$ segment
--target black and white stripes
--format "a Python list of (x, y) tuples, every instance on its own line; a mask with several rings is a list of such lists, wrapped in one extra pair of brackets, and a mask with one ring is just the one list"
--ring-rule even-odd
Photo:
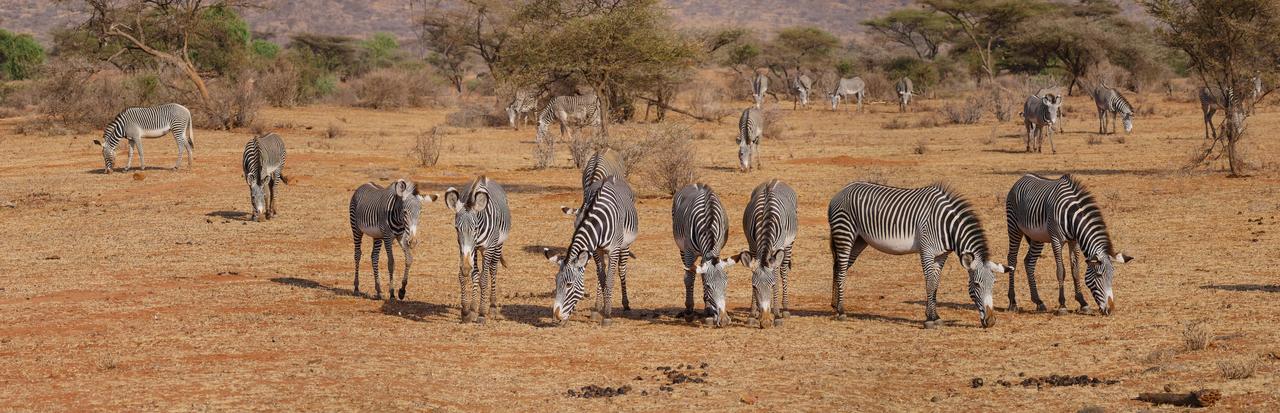
[(359, 294), (359, 266), (362, 239), (366, 234), (375, 240), (371, 256), (375, 284), (375, 299), (381, 299), (381, 289), (378, 279), (378, 257), (380, 248), (386, 246), (388, 263), (388, 291), (390, 299), (395, 299), (396, 295), (392, 286), (394, 262), (392, 252), (393, 239), (399, 243), (405, 255), (405, 267), (398, 298), (403, 299), (409, 271), (413, 258), (412, 249), (415, 244), (421, 208), (421, 204), (433, 202), (438, 198), (436, 194), (426, 195), (420, 193), (416, 183), (402, 179), (392, 182), (391, 187), (384, 188), (373, 183), (367, 183), (356, 189), (351, 198), (349, 212), (354, 248), (355, 274), (352, 293)]
[(765, 96), (768, 90), (769, 83), (769, 79), (764, 73), (757, 73), (752, 80), (752, 95), (756, 110), (757, 109), (761, 109), (764, 102)]
[(1056, 153), (1056, 147), (1053, 142), (1053, 127), (1058, 121), (1062, 99), (1059, 95), (1048, 94), (1044, 96), (1031, 95), (1025, 101), (1022, 115), (1027, 133), (1026, 141), (1026, 152), (1036, 151), (1041, 153), (1043, 141), (1047, 138), (1051, 146), (1052, 153)]
[[(506, 264), (503, 258), (503, 247), (510, 231), (511, 219), (505, 191), (498, 182), (481, 175), (460, 190), (452, 187), (447, 189), (444, 196), (444, 205), (455, 213), (454, 223), (459, 249), (459, 277), (462, 318), (464, 322), (483, 322), (491, 311), (495, 316), (500, 316), (496, 298), (498, 263)], [(483, 303), (487, 293), (489, 301), (487, 310)]]
[[(246, 144), (242, 159), (243, 174), (250, 189), (251, 200), (253, 208), (253, 219), (257, 220), (270, 219), (276, 215), (275, 201), (276, 189), (276, 184), (284, 179), (283, 174), (286, 152), (283, 140), (276, 133), (270, 133), (263, 136), (253, 138)], [(264, 194), (264, 189), (271, 194)]]
[(104, 172), (110, 174), (114, 169), (115, 151), (120, 141), (127, 139), (129, 143), (128, 158), (125, 170), (131, 169), (133, 154), (136, 148), (140, 161), (141, 168), (145, 169), (145, 158), (142, 145), (143, 138), (158, 138), (169, 132), (173, 135), (178, 147), (178, 157), (173, 169), (179, 168), (183, 152), (187, 153), (188, 167), (192, 167), (194, 142), (191, 128), (192, 124), (190, 111), (182, 105), (171, 103), (154, 107), (144, 108), (130, 108), (123, 111), (105, 128), (102, 141), (93, 141), (103, 146)]
[[(796, 193), (791, 187), (776, 179), (758, 185), (754, 190), (743, 213), (743, 229), (749, 248), (739, 254), (739, 261), (752, 270), (752, 319), (759, 315), (759, 327), (765, 328), (782, 323), (780, 319), (788, 317), (788, 274), (791, 268), (792, 250), (798, 231), (798, 202)], [(772, 304), (781, 295), (780, 306)]]
[(581, 219), (576, 223), (569, 246), (563, 255), (551, 255), (549, 251), (544, 250), (549, 260), (558, 265), (559, 269), (556, 277), (553, 316), (562, 324), (566, 322), (585, 293), (583, 282), (586, 262), (593, 252), (607, 258), (607, 263), (600, 259), (596, 260), (599, 287), (597, 296), (599, 314), (593, 314), (592, 318), (599, 318), (602, 324), (610, 324), (613, 271), (625, 277), (627, 260), (631, 254), (629, 248), (638, 235), (638, 215), (636, 211), (634, 193), (623, 178), (612, 176), (587, 190), (588, 194), (580, 213)]
[(1115, 133), (1115, 122), (1117, 115), (1121, 115), (1123, 123), (1123, 127), (1126, 133), (1131, 132), (1134, 112), (1134, 108), (1122, 94), (1117, 90), (1103, 84), (1094, 89), (1092, 93), (1093, 98), (1098, 111), (1099, 121), (1099, 134), (1108, 134), (1108, 124), (1106, 115), (1111, 113), (1110, 133)]
[(733, 258), (721, 258), (721, 252), (729, 235), (727, 218), (719, 197), (710, 187), (704, 184), (694, 184), (682, 188), (673, 198), (672, 214), (673, 236), (680, 253), (684, 271), (685, 309), (682, 315), (688, 318), (694, 317), (694, 304), (693, 295), (695, 275), (702, 275), (703, 300), (709, 323), (722, 327), (730, 321), (725, 301), (728, 280), (726, 269), (734, 264)]
[(549, 126), (553, 123), (559, 123), (561, 135), (572, 141), (572, 128), (589, 126), (594, 127), (601, 127), (600, 103), (595, 94), (590, 95), (558, 96), (552, 99), (539, 115), (535, 141), (539, 143), (551, 138), (547, 135)]
[(741, 171), (748, 171), (759, 166), (759, 146), (765, 125), (765, 118), (759, 109), (753, 107), (745, 109), (740, 117), (739, 126), (739, 133), (736, 139), (738, 146), (738, 155), (740, 162), (739, 166)]
[(836, 110), (837, 106), (845, 97), (852, 96), (856, 98), (857, 110), (861, 111), (865, 93), (866, 83), (859, 77), (844, 79), (839, 79), (835, 88), (829, 95), (832, 111)]

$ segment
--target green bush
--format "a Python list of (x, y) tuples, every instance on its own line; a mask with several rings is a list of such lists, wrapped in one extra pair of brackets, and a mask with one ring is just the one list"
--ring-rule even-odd
[(30, 35), (22, 34), (16, 35), (0, 28), (0, 79), (19, 80), (28, 79), (35, 76), (38, 72), (45, 59), (45, 51)]

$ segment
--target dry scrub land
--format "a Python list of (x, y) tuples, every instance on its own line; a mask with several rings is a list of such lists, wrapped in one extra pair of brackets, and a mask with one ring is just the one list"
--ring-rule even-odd
[[(735, 117), (722, 124), (695, 124), (702, 178), (720, 193), (731, 218), (729, 252), (746, 247), (737, 223), (751, 187), (774, 176), (788, 181), (800, 195), (801, 226), (792, 281), (792, 317), (780, 329), (706, 328), (675, 318), (683, 303), (682, 273), (670, 230), (670, 198), (639, 182), (641, 229), (629, 278), (634, 310), (606, 328), (587, 322), (581, 310), (568, 328), (549, 328), (554, 270), (539, 250), (567, 245), (571, 222), (558, 208), (579, 200), (578, 176), (562, 148), (556, 169), (530, 171), (533, 129), (451, 129), (438, 166), (420, 169), (408, 154), (414, 135), (443, 122), (448, 110), (377, 111), (327, 107), (267, 110), (263, 117), (290, 145), (286, 173), (296, 179), (281, 191), (278, 218), (266, 223), (246, 222), (250, 205), (238, 162), (249, 132), (196, 131), (195, 170), (170, 171), (176, 150), (170, 137), (145, 141), (150, 168), (141, 175), (96, 173), (102, 164), (96, 132), (52, 137), (15, 134), (23, 118), (0, 120), (0, 226), (0, 395), (0, 410), (205, 410), (209, 409), (366, 410), (397, 408), (456, 410), (664, 410), (679, 407), (743, 410), (1074, 410), (1094, 405), (1118, 412), (1149, 408), (1133, 399), (1139, 392), (1220, 388), (1227, 410), (1280, 410), (1280, 331), (1277, 170), (1279, 111), (1270, 105), (1252, 121), (1251, 159), (1265, 167), (1246, 179), (1230, 179), (1218, 170), (1185, 172), (1180, 169), (1203, 138), (1198, 106), (1151, 97), (1138, 106), (1156, 105), (1121, 144), (1111, 137), (1088, 143), (1097, 127), (1089, 101), (1077, 97), (1056, 155), (1021, 153), (1020, 122), (885, 130), (894, 119), (916, 126), (942, 103), (925, 100), (917, 113), (899, 115), (891, 104), (870, 104), (870, 113), (784, 110), (785, 136), (764, 138), (762, 171), (736, 172)], [(946, 181), (975, 204), (998, 262), (1006, 256), (1003, 196), (1020, 174), (1077, 173), (1100, 198), (1116, 245), (1139, 260), (1119, 267), (1115, 284), (1117, 311), (1111, 316), (1000, 311), (996, 327), (982, 330), (965, 291), (965, 273), (952, 262), (943, 272), (940, 312), (948, 326), (922, 330), (924, 290), (918, 259), (867, 251), (853, 268), (848, 293), (849, 320), (831, 320), (826, 204), (850, 180), (873, 180), (905, 187)], [(424, 209), (419, 249), (403, 304), (350, 296), (352, 255), (347, 209), (350, 192), (361, 183), (411, 177), (437, 193), (484, 173), (507, 186), (514, 224), (498, 286), (503, 318), (483, 325), (459, 324), (456, 248), (450, 214), (437, 203)], [(747, 270), (732, 268), (729, 303), (740, 322), (750, 301)], [(1052, 309), (1056, 287), (1051, 258), (1040, 264), (1039, 288)], [(583, 398), (566, 395), (591, 385), (630, 389), (624, 396)], [(1098, 378), (1094, 385), (1054, 386), (1036, 378), (1057, 374)], [(1008, 279), (998, 280), (996, 304), (1003, 308)], [(1017, 286), (1024, 310), (1030, 303), (1021, 271)], [(337, 138), (322, 137), (332, 123), (344, 132)]]

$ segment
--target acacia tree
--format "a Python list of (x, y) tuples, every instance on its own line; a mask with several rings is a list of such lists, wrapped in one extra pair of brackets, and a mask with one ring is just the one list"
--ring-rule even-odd
[(999, 62), (998, 52), (1006, 46), (1007, 39), (1019, 30), (1020, 24), (1045, 10), (1047, 5), (1041, 0), (920, 0), (928, 9), (948, 17), (970, 42), (987, 80), (994, 84)]
[(1255, 75), (1271, 82), (1277, 78), (1277, 63), (1280, 59), (1280, 31), (1274, 30), (1280, 23), (1280, 0), (1141, 0), (1142, 4), (1150, 14), (1165, 25), (1158, 29), (1158, 34), (1167, 45), (1185, 52), (1189, 59), (1191, 67), (1211, 94), (1218, 97), (1225, 113), (1224, 119), (1215, 129), (1214, 138), (1194, 160), (1193, 166), (1215, 158), (1215, 148), (1221, 148), (1218, 157), (1226, 154), (1231, 176), (1244, 176), (1245, 164), (1238, 150), (1238, 144), (1248, 134), (1247, 121), (1255, 106), (1269, 91), (1259, 94), (1251, 93)]
[(868, 20), (862, 23), (883, 38), (908, 48), (920, 59), (931, 61), (936, 59), (940, 51), (941, 46), (947, 41), (947, 37), (955, 31), (950, 19), (931, 10), (926, 10), (906, 8), (893, 11), (888, 15), (880, 18)]
[(445, 73), (461, 94), (461, 78), (465, 71), (467, 58), (473, 54), (483, 61), (496, 81), (503, 82), (498, 65), (506, 45), (511, 37), (512, 26), (510, 22), (521, 2), (493, 0), (423, 0), (423, 13), (415, 19), (420, 37), (432, 52), (427, 61)]

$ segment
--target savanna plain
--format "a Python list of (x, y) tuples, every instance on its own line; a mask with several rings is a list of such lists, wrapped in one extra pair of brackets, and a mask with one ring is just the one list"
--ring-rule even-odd
[[(195, 131), (195, 169), (170, 170), (176, 151), (171, 137), (146, 140), (148, 170), (104, 175), (97, 131), (45, 136), (16, 133), (24, 117), (0, 119), (0, 265), (0, 410), (517, 410), (666, 410), (676, 408), (759, 411), (868, 411), (963, 410), (1074, 411), (1095, 405), (1108, 411), (1173, 410), (1133, 400), (1140, 392), (1218, 389), (1224, 395), (1217, 408), (1245, 411), (1280, 411), (1280, 308), (1277, 141), (1280, 107), (1266, 104), (1251, 120), (1248, 155), (1256, 167), (1247, 178), (1228, 178), (1220, 165), (1183, 169), (1204, 138), (1199, 107), (1187, 99), (1142, 95), (1134, 133), (1098, 136), (1092, 100), (1069, 97), (1065, 133), (1056, 135), (1057, 154), (1023, 152), (1021, 121), (929, 127), (942, 101), (925, 99), (906, 115), (889, 103), (871, 103), (864, 114), (769, 102), (781, 115), (781, 136), (765, 136), (761, 170), (736, 171), (736, 115), (720, 123), (692, 123), (699, 177), (721, 195), (731, 223), (727, 252), (745, 249), (740, 215), (752, 187), (771, 178), (783, 179), (799, 192), (800, 227), (790, 288), (792, 316), (780, 327), (764, 330), (746, 327), (750, 274), (741, 266), (731, 268), (728, 301), (735, 323), (712, 329), (677, 317), (683, 306), (683, 273), (671, 233), (670, 196), (634, 176), (641, 225), (627, 279), (633, 309), (603, 328), (579, 310), (567, 327), (555, 327), (550, 319), (555, 270), (541, 250), (567, 246), (573, 221), (559, 210), (580, 200), (579, 175), (562, 144), (554, 168), (531, 170), (534, 128), (443, 128), (439, 164), (423, 168), (409, 153), (416, 135), (444, 122), (448, 109), (385, 111), (320, 106), (263, 110), (261, 124), (285, 138), (289, 153), (276, 219), (254, 223), (239, 159), (251, 131)], [(1022, 312), (999, 311), (995, 327), (983, 329), (966, 291), (967, 276), (953, 261), (943, 271), (939, 299), (944, 328), (923, 330), (923, 282), (918, 258), (866, 251), (853, 267), (847, 291), (848, 320), (833, 321), (826, 207), (832, 195), (851, 180), (870, 180), (907, 188), (944, 181), (969, 199), (982, 219), (995, 261), (1004, 262), (1007, 252), (1003, 203), (1010, 186), (1025, 172), (1079, 176), (1100, 200), (1115, 245), (1138, 260), (1117, 266), (1113, 314), (1032, 312), (1020, 255), (1016, 282)], [(498, 279), (499, 316), (482, 325), (460, 323), (457, 250), (451, 212), (437, 203), (424, 206), (405, 302), (387, 302), (352, 295), (352, 242), (347, 210), (352, 190), (363, 183), (409, 178), (433, 194), (482, 174), (507, 187), (514, 224)], [(1037, 269), (1039, 288), (1051, 311), (1057, 300), (1053, 261), (1047, 250)], [(1051, 375), (1090, 376), (1100, 383), (1056, 386), (1038, 379)], [(575, 398), (585, 386), (628, 388), (624, 396)], [(996, 307), (1006, 307), (1007, 277), (996, 282)], [(373, 287), (365, 242), (361, 288)], [(1068, 276), (1068, 307), (1077, 308)], [(615, 139), (626, 139), (628, 126), (618, 126)]]

